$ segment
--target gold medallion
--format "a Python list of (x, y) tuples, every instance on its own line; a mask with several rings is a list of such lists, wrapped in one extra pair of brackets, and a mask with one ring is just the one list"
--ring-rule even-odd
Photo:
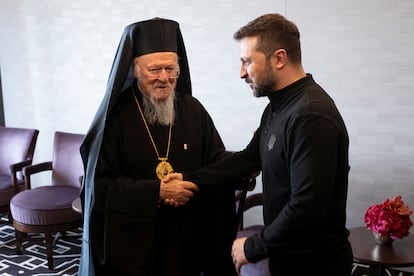
[(168, 162), (167, 162), (170, 149), (171, 138), (172, 132), (172, 124), (171, 122), (169, 126), (168, 141), (166, 155), (165, 157), (160, 157), (160, 155), (157, 148), (151, 133), (148, 125), (145, 119), (145, 117), (139, 104), (138, 100), (135, 95), (135, 93), (133, 93), (134, 98), (145, 126), (147, 130), (148, 134), (155, 151), (157, 156), (160, 161), (155, 170), (157, 177), (161, 180), (166, 176), (169, 174), (174, 172), (172, 167), (170, 163)]
[(157, 165), (156, 170), (157, 177), (161, 180), (166, 176), (169, 174), (174, 172), (172, 167), (170, 163), (164, 160)]

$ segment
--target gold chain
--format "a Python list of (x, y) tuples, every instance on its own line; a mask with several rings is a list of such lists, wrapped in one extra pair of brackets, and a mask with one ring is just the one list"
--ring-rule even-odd
[(137, 106), (139, 110), (144, 123), (151, 141), (157, 155), (159, 161), (167, 161), (168, 159), (169, 152), (170, 148), (171, 137), (172, 129), (172, 123), (170, 123), (169, 132), (168, 143), (167, 148), (166, 157), (160, 157), (158, 150), (156, 146), (153, 138), (147, 123), (144, 115), (141, 108), (136, 96), (134, 92), (133, 91), (133, 95)]

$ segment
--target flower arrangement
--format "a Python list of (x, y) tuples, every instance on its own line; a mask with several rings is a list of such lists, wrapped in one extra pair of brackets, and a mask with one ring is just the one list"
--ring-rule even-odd
[(372, 230), (380, 236), (389, 236), (393, 239), (401, 239), (409, 234), (409, 229), (413, 224), (409, 216), (413, 213), (409, 208), (401, 199), (401, 195), (397, 195), (393, 200), (387, 199), (380, 204), (374, 205), (368, 208), (365, 214), (365, 223), (368, 229)]

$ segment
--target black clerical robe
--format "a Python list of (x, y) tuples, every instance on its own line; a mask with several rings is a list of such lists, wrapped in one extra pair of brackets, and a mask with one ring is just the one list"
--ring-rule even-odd
[[(171, 207), (159, 202), (159, 190), (160, 182), (157, 178), (155, 168), (159, 162), (157, 155), (133, 97), (134, 92), (141, 103), (141, 95), (134, 82), (133, 86), (119, 96), (107, 120), (95, 174), (95, 198), (90, 220), (92, 250), (94, 257), (96, 275), (196, 275), (200, 271), (211, 271), (212, 275), (227, 275), (232, 272), (218, 272), (223, 266), (234, 272), (230, 255), (232, 241), (235, 237), (235, 220), (234, 189), (228, 185), (213, 185), (201, 188), (186, 205), (181, 207)], [(202, 105), (192, 96), (185, 94), (176, 94), (176, 118), (172, 130), (171, 143), (168, 160), (176, 172), (188, 172), (198, 169), (225, 156), (225, 149), (221, 139), (210, 117)], [(161, 157), (166, 155), (169, 132), (169, 126), (149, 125), (154, 142)]]

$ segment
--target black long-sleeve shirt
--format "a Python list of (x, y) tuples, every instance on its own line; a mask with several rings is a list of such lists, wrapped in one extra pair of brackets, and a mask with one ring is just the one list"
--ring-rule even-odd
[[(315, 83), (311, 75), (307, 76), (269, 96), (270, 103), (264, 111), (261, 122), (252, 139), (245, 149), (222, 161), (197, 172), (184, 174), (185, 178), (201, 185), (216, 181), (244, 175), (260, 170), (262, 171), (264, 202), (263, 210), (265, 227), (260, 234), (248, 238), (245, 244), (245, 253), (248, 260), (254, 262), (269, 257), (270, 270), (279, 270), (284, 266), (291, 265), (283, 261), (294, 257), (296, 265), (308, 262), (303, 260), (316, 260), (327, 256), (352, 262), (349, 243), (347, 238), (348, 232), (345, 226), (349, 167), (348, 158), (349, 141), (345, 125), (333, 101), (321, 87)], [(340, 264), (330, 263), (334, 266)]]

